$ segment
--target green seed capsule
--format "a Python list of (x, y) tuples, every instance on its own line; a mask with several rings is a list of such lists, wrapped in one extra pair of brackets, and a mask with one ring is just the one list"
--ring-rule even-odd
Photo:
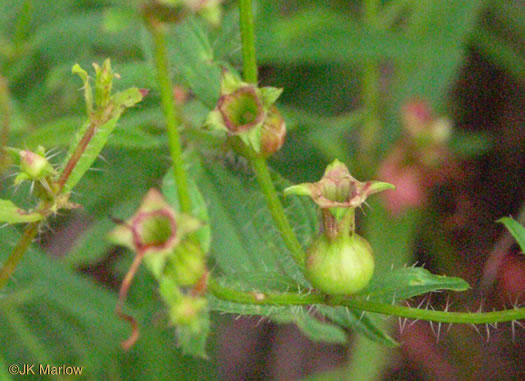
[(330, 295), (348, 295), (357, 293), (366, 287), (373, 275), (374, 267), (373, 251), (368, 242), (363, 238), (355, 233), (348, 235), (342, 235), (331, 239), (323, 234), (314, 242), (307, 252), (306, 261), (306, 276), (313, 286), (323, 292)]

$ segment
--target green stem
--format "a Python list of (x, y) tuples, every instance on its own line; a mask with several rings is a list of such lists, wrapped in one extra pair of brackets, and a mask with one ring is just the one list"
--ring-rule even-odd
[(261, 190), (265, 197), (267, 205), (274, 221), (288, 249), (289, 249), (294, 260), (300, 267), (304, 267), (304, 263), (305, 253), (294, 232), (285, 214), (284, 209), (273, 184), (269, 170), (266, 164), (266, 160), (259, 156), (252, 156), (250, 159), (255, 172)]
[(152, 23), (150, 28), (153, 36), (154, 46), (154, 58), (161, 95), (161, 99), (167, 127), (171, 155), (174, 171), (174, 176), (177, 186), (178, 195), (181, 211), (185, 213), (191, 213), (191, 201), (187, 178), (182, 157), (182, 149), (178, 127), (182, 122), (179, 108), (175, 102), (173, 95), (173, 85), (169, 75), (166, 49), (165, 32), (162, 25)]
[(0, 271), (0, 290), (6, 285), (23, 256), (31, 244), (37, 233), (41, 222), (33, 222), (26, 227), (22, 236), (8, 258), (4, 263)]
[[(379, 105), (379, 79), (380, 75), (378, 62), (371, 60), (364, 64), (362, 83), (363, 87), (362, 90), (364, 106), (367, 111), (367, 116), (361, 133), (360, 146), (361, 157), (360, 160), (364, 163), (372, 163), (367, 165), (367, 171), (373, 168), (373, 152), (377, 139), (380, 128)], [(363, 21), (369, 28), (377, 28), (377, 17), (380, 4), (378, 0), (364, 0)]]
[(482, 324), (511, 321), (525, 318), (525, 308), (516, 308), (507, 310), (491, 312), (454, 312), (420, 309), (385, 303), (362, 300), (343, 296), (331, 296), (315, 293), (314, 291), (302, 293), (288, 293), (270, 294), (259, 292), (248, 292), (236, 290), (221, 285), (214, 279), (210, 277), (208, 281), (208, 289), (216, 298), (232, 302), (245, 304), (286, 306), (295, 305), (313, 305), (320, 304), (330, 306), (341, 306), (360, 311), (377, 313), (402, 317), (409, 319), (431, 321), (445, 323), (476, 324)]
[(255, 50), (254, 22), (253, 17), (252, 0), (239, 0), (240, 26), (242, 44), (243, 68), (244, 79), (249, 83), (257, 84), (257, 68)]
[(7, 160), (7, 156), (5, 148), (7, 146), (9, 133), (10, 119), (9, 101), (8, 86), (7, 79), (0, 75), (0, 111), (2, 115), (0, 137), (0, 172), (1, 174), (3, 165)]

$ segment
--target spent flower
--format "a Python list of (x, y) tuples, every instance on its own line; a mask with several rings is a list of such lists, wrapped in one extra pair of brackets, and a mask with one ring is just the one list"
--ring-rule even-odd
[[(254, 85), (244, 82), (233, 73), (224, 71), (221, 85), (221, 92), (220, 97), (215, 108), (208, 116), (206, 124), (210, 128), (226, 132), (230, 136), (238, 136), (245, 144), (249, 146), (257, 152), (261, 152), (263, 126), (265, 122), (271, 124), (277, 122), (280, 116), (274, 109), (273, 105), (283, 90), (271, 87), (264, 87), (260, 88)], [(285, 125), (277, 127), (281, 128)]]

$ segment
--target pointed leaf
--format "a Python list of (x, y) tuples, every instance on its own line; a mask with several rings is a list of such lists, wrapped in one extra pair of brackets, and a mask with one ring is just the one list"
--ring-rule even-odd
[(380, 277), (374, 277), (369, 285), (361, 294), (366, 295), (371, 300), (386, 302), (390, 302), (402, 300), (433, 291), (441, 290), (466, 291), (469, 287), (468, 283), (461, 278), (453, 277), (448, 277), (441, 275), (435, 275), (420, 267), (410, 267), (395, 270), (390, 272), (383, 273)]
[(343, 307), (333, 307), (319, 306), (319, 312), (328, 317), (336, 323), (351, 329), (363, 335), (372, 341), (392, 347), (400, 344), (395, 340), (383, 329), (375, 322), (378, 315), (371, 313), (367, 313), (360, 311), (356, 311)]
[(521, 249), (522, 253), (525, 253), (525, 229), (522, 225), (512, 218), (508, 217), (504, 217), (496, 221), (502, 223), (503, 223), (518, 243)]
[(44, 217), (40, 213), (32, 212), (28, 212), (22, 209), (17, 207), (14, 203), (9, 200), (0, 199), (0, 223), (6, 223), (11, 224), (22, 223), (35, 222), (40, 220)]
[[(98, 156), (105, 145), (120, 116), (116, 116), (100, 126), (96, 127), (92, 137), (86, 149), (78, 161), (64, 186), (64, 193), (70, 192), (89, 169)], [(90, 122), (86, 122), (77, 134), (64, 161), (66, 164), (73, 154), (74, 150), (78, 145), (87, 130), (92, 127)]]

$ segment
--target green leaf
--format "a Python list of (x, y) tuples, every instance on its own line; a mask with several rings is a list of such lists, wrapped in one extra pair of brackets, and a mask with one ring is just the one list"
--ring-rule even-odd
[[(115, 355), (120, 352), (119, 342), (128, 334), (123, 322), (118, 320), (114, 313), (116, 295), (79, 276), (66, 267), (46, 256), (38, 250), (31, 250), (25, 257), (14, 273), (15, 281), (9, 282), (0, 299), (0, 318), (3, 323), (0, 327), (0, 341), (11, 350), (3, 352), (5, 362), (16, 363), (22, 358), (29, 363), (68, 364), (83, 366), (85, 377), (95, 379), (103, 378)], [(11, 250), (11, 242), (15, 242), (20, 234), (11, 228), (0, 229), (0, 263)]]
[[(115, 127), (120, 116), (116, 116), (99, 126), (95, 127), (92, 137), (87, 146), (87, 147), (74, 168), (64, 186), (64, 193), (70, 192), (73, 188), (80, 180), (89, 169), (97, 158), (107, 141), (111, 133)], [(70, 147), (67, 155), (64, 161), (64, 166), (72, 156), (76, 147), (78, 146), (84, 135), (92, 126), (90, 122), (86, 122), (77, 133)]]
[(453, 277), (448, 277), (441, 275), (435, 275), (420, 267), (408, 267), (384, 273), (379, 277), (374, 277), (371, 282), (361, 294), (367, 295), (367, 299), (384, 302), (392, 302), (402, 300), (430, 292), (440, 290), (466, 291), (469, 287), (468, 283), (461, 278)]
[(333, 324), (327, 322), (323, 322), (310, 315), (294, 319), (294, 322), (305, 335), (314, 341), (319, 342), (324, 342), (336, 344), (347, 344), (347, 337), (343, 329)]
[(24, 210), (17, 207), (12, 201), (8, 200), (0, 199), (0, 222), (5, 222), (9, 224), (24, 223), (40, 221), (43, 217), (40, 213), (32, 212), (28, 212)]
[[(203, 162), (201, 168), (193, 170), (195, 179), (208, 204), (213, 240), (211, 255), (215, 258), (217, 264), (223, 273), (235, 276), (239, 273), (272, 271), (287, 274), (305, 287), (310, 286), (292, 260), (288, 251), (273, 223), (264, 199), (253, 180), (251, 173), (238, 168), (227, 169), (219, 163)], [(312, 203), (296, 198), (288, 198), (283, 201), (287, 212), (293, 217), (291, 221), (300, 241), (306, 246), (317, 233), (317, 215)], [(278, 190), (281, 191), (289, 184), (275, 175), (274, 179)]]
[(517, 80), (521, 80), (525, 75), (525, 66), (524, 61), (525, 57), (507, 41), (485, 27), (481, 27), (472, 34), (472, 41), (487, 57), (491, 61), (495, 64), (507, 70), (510, 74), (514, 75)]
[(137, 88), (131, 88), (124, 91), (117, 93), (111, 97), (111, 107), (113, 107), (108, 121), (100, 125), (96, 125), (97, 121), (86, 122), (78, 132), (69, 148), (68, 154), (64, 160), (64, 166), (69, 161), (84, 136), (92, 131), (92, 135), (87, 144), (87, 146), (78, 161), (71, 173), (64, 186), (64, 192), (67, 193), (76, 185), (88, 170), (96, 159), (106, 144), (118, 121), (123, 111), (139, 102), (143, 96)]
[(452, 152), (463, 157), (470, 157), (483, 154), (493, 147), (493, 142), (491, 137), (484, 133), (480, 133), (455, 131), (452, 136), (448, 145)]
[[(208, 34), (204, 26), (200, 21), (193, 17), (189, 17), (182, 22), (171, 28), (167, 39), (168, 43), (168, 54), (169, 60), (179, 81), (186, 84), (193, 92), (197, 98), (203, 102), (210, 109), (214, 108), (219, 96), (220, 89), (221, 67), (214, 60), (214, 53), (209, 40)], [(151, 36), (145, 35), (145, 42), (146, 56), (152, 57), (151, 52), (152, 51)]]
[[(261, 63), (284, 64), (294, 64), (345, 63), (357, 60), (361, 62), (371, 59), (385, 59), (408, 60), (413, 57), (429, 52), (422, 40), (402, 34), (367, 28), (354, 19), (334, 10), (324, 9), (318, 7), (302, 10), (285, 18), (267, 17), (261, 16), (257, 23), (257, 51), (258, 59)], [(433, 56), (437, 58), (436, 51)]]
[(344, 307), (335, 307), (319, 306), (319, 312), (326, 316), (336, 323), (340, 325), (356, 331), (358, 333), (363, 335), (370, 340), (391, 347), (399, 345), (385, 330), (380, 327), (377, 321), (379, 318), (377, 314), (367, 313), (361, 311), (357, 311)]
[(512, 218), (508, 217), (504, 217), (496, 221), (502, 223), (503, 223), (518, 243), (521, 249), (522, 253), (525, 253), (525, 229), (522, 225)]

